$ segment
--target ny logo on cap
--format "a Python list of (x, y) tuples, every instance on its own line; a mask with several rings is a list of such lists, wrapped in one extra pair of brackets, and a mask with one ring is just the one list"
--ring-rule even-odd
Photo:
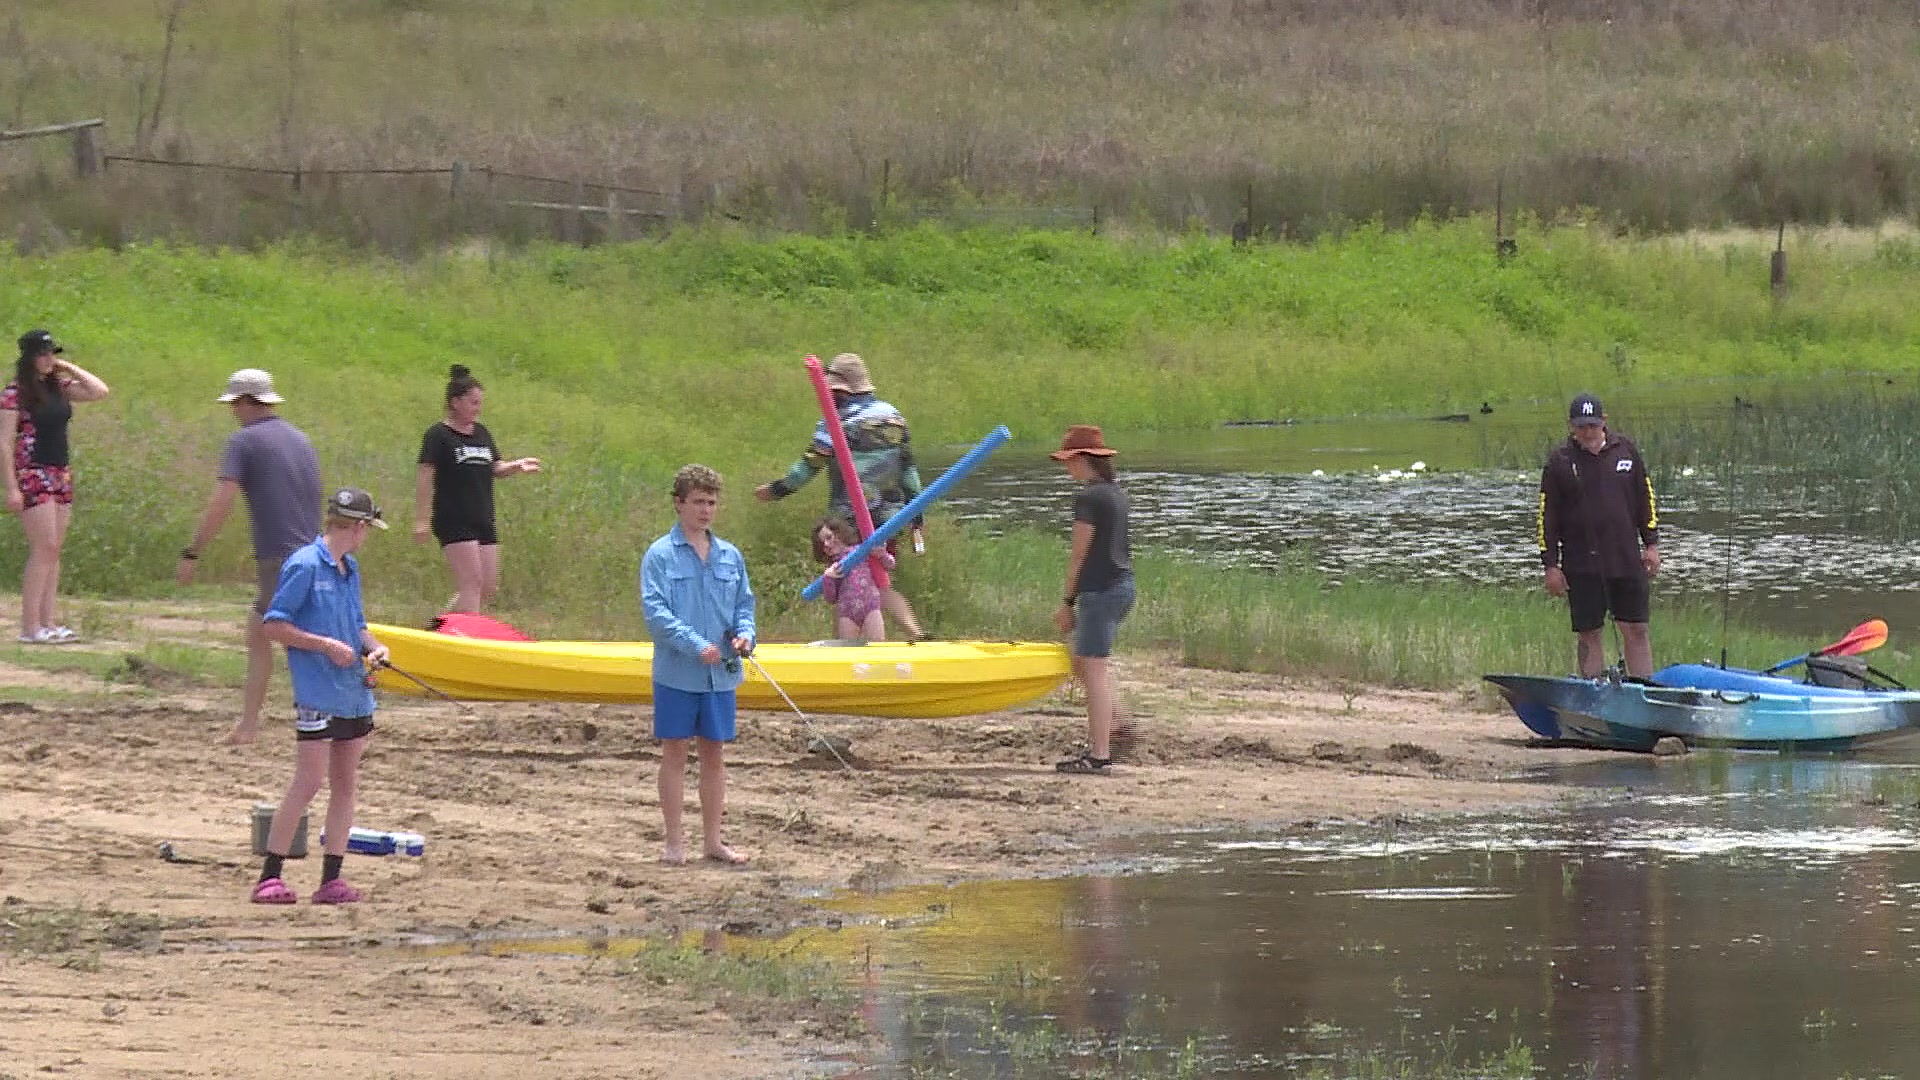
[(1581, 403), (1581, 414), (1591, 416), (1594, 412), (1594, 403), (1591, 401), (1585, 401)]

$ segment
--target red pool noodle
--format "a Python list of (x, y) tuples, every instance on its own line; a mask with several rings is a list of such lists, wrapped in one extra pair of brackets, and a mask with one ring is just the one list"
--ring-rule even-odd
[[(817, 357), (809, 355), (804, 362), (815, 389), (834, 453), (852, 508), (855, 525), (862, 541), (873, 533), (874, 527), (856, 469), (823, 367)], [(890, 588), (890, 576), (879, 560), (870, 560), (868, 564), (871, 568), (875, 584), (883, 591)]]

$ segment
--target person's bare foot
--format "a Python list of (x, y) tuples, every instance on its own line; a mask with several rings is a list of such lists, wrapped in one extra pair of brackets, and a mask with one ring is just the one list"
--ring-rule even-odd
[(744, 865), (749, 861), (749, 857), (739, 853), (723, 844), (708, 848), (704, 853), (704, 859), (728, 865)]
[(660, 861), (667, 865), (683, 865), (688, 861), (683, 843), (675, 842), (665, 845)]

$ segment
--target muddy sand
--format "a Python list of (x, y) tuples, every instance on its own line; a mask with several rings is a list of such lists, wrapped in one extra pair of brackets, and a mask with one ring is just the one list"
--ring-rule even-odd
[[(1575, 763), (1590, 754), (1529, 747), (1518, 724), (1474, 694), (1315, 690), (1268, 677), (1185, 669), (1160, 658), (1130, 657), (1115, 664), (1145, 737), (1138, 761), (1103, 777), (1061, 777), (1050, 763), (1078, 740), (1081, 723), (1067, 694), (1018, 712), (934, 722), (816, 718), (818, 729), (851, 741), (854, 770), (807, 751), (807, 733), (793, 716), (746, 714), (730, 759), (729, 841), (753, 858), (748, 868), (661, 865), (654, 754), (645, 711), (613, 706), (447, 704), (388, 698), (363, 770), (359, 824), (425, 833), (426, 859), (350, 857), (347, 876), (369, 892), (369, 902), (348, 908), (259, 908), (244, 900), (259, 866), (250, 853), (250, 806), (277, 799), (292, 769), (288, 727), (242, 749), (220, 744), (236, 712), (238, 691), (152, 677), (104, 684), (97, 677), (0, 663), (0, 732), (0, 1077), (760, 1077), (815, 1075), (860, 1049), (858, 1030), (802, 1002), (647, 977), (622, 966), (564, 958), (422, 955), (394, 946), (430, 937), (608, 929), (613, 933), (766, 932), (823, 918), (806, 899), (832, 889), (1071, 871), (1099, 861), (1104, 841), (1130, 832), (1197, 827), (1281, 828), (1307, 820), (1482, 810), (1563, 797), (1510, 778), (1530, 765)], [(289, 880), (303, 895), (317, 884), (319, 814), (313, 817), (314, 856), (289, 864)], [(162, 861), (163, 841), (184, 861)]]

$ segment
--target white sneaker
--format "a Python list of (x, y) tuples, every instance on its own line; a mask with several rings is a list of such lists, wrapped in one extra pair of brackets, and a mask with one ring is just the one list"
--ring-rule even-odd
[(51, 630), (43, 627), (29, 634), (20, 634), (17, 639), (21, 644), (52, 644), (56, 642)]
[(50, 627), (45, 631), (49, 636), (49, 643), (58, 644), (72, 643), (78, 640), (77, 632), (65, 626)]

